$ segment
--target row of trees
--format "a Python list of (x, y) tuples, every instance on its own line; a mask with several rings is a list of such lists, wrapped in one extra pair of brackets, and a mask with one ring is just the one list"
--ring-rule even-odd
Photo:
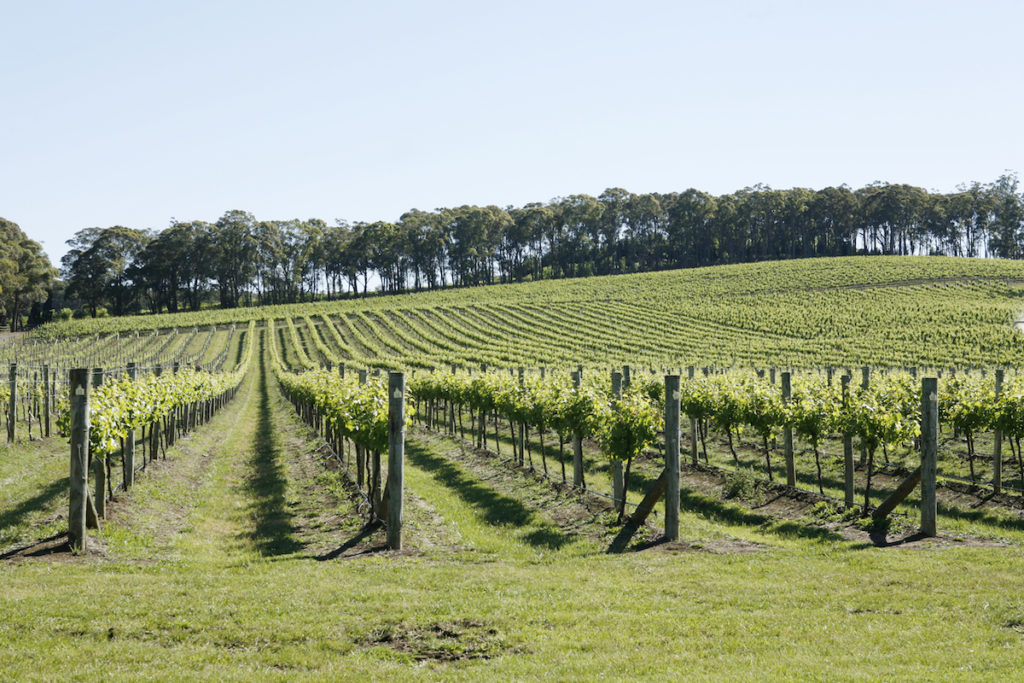
[(13, 222), (0, 218), (0, 325), (9, 325), (12, 332), (21, 328), (23, 315), (34, 305), (46, 300), (57, 274), (39, 243), (32, 240)]
[(986, 185), (975, 183), (946, 195), (907, 185), (876, 183), (854, 191), (847, 187), (775, 190), (761, 185), (718, 197), (692, 189), (679, 193), (636, 194), (614, 187), (597, 196), (577, 195), (519, 207), (473, 206), (404, 213), (397, 223), (308, 220), (261, 221), (245, 211), (229, 211), (214, 223), (176, 221), (159, 233), (123, 227), (85, 229), (76, 234), (62, 263), (70, 297), (79, 299), (92, 315), (103, 306), (118, 315), (140, 310), (196, 310), (212, 299), (222, 307), (293, 302), (366, 293), (372, 282), (385, 292), (687, 267), (766, 260), (854, 254), (938, 254), (1019, 258), (1024, 254), (1024, 199), (1013, 174)]

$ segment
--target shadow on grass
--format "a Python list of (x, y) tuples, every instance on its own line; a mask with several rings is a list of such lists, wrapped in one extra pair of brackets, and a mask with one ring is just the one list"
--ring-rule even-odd
[(13, 507), (0, 512), (0, 536), (9, 528), (20, 526), (24, 517), (32, 513), (46, 509), (55, 498), (68, 493), (70, 485), (69, 478), (65, 477), (52, 482), (36, 495), (19, 503)]
[(485, 523), (494, 526), (505, 526), (522, 527), (540, 522), (541, 526), (518, 537), (530, 546), (557, 549), (575, 540), (575, 535), (563, 533), (535, 518), (534, 513), (519, 501), (504, 495), (476, 481), (451, 462), (416, 443), (406, 440), (405, 454), (410, 463), (430, 473), (434, 479), (451, 490), (465, 502), (477, 510)]
[(261, 336), (259, 394), (260, 398), (257, 430), (255, 435), (253, 456), (248, 463), (253, 471), (248, 481), (249, 494), (252, 499), (250, 510), (255, 527), (248, 535), (258, 552), (265, 556), (288, 554), (298, 550), (303, 546), (293, 537), (292, 513), (288, 511), (286, 501), (287, 479), (274, 431), (264, 354), (264, 341)]
[[(383, 526), (379, 523), (375, 522), (363, 526), (357, 534), (337, 548), (328, 552), (314, 556), (314, 559), (321, 561), (333, 560), (339, 557), (349, 550), (360, 545), (364, 541), (372, 536), (376, 530)], [(369, 549), (367, 552), (382, 552), (388, 549), (386, 544)]]

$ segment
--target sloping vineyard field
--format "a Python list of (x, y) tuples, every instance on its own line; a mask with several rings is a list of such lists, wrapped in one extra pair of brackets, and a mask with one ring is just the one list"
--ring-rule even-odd
[(552, 367), (581, 363), (589, 367), (629, 364), (658, 367), (695, 365), (818, 368), (826, 365), (953, 368), (1011, 366), (1024, 362), (1024, 339), (1014, 333), (1012, 324), (1024, 306), (1024, 267), (1015, 262), (925, 257), (855, 257), (719, 267), (647, 274), (542, 282), (297, 305), (117, 319), (74, 321), (45, 327), (41, 336), (77, 338), (131, 331), (184, 329), (251, 320), (291, 320), (312, 358), (383, 367), (507, 366)]

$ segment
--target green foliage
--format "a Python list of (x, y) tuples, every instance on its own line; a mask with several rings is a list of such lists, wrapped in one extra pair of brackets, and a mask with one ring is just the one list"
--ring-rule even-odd
[(646, 450), (655, 444), (659, 431), (664, 427), (663, 412), (658, 410), (658, 404), (652, 400), (646, 392), (630, 391), (604, 411), (603, 425), (599, 432), (602, 450), (613, 460), (623, 461), (639, 456)]
[(723, 498), (728, 499), (733, 499), (750, 500), (754, 499), (757, 493), (757, 477), (754, 471), (748, 468), (739, 468), (725, 473), (725, 484), (722, 494)]
[[(114, 453), (128, 433), (155, 422), (178, 408), (194, 403), (212, 400), (237, 387), (243, 378), (253, 354), (255, 324), (250, 322), (247, 347), (243, 360), (233, 372), (213, 373), (185, 368), (176, 373), (157, 375), (150, 372), (134, 381), (128, 378), (110, 380), (93, 389), (89, 399), (90, 421), (90, 451), (100, 455)], [(62, 400), (58, 405), (56, 419), (57, 430), (64, 436), (70, 435), (70, 412), (66, 401)]]
[(878, 369), (910, 366), (944, 368), (1024, 364), (1024, 339), (1011, 327), (1021, 304), (1016, 282), (1024, 276), (1019, 262), (931, 257), (857, 257), (739, 265), (624, 276), (536, 282), (514, 287), (470, 288), (412, 295), (231, 310), (205, 310), (195, 313), (47, 324), (39, 335), (78, 337), (124, 330), (203, 326), (255, 319), (323, 319), (324, 342), (335, 355), (357, 365), (420, 368), (540, 366), (568, 367), (582, 361), (591, 369), (628, 364), (656, 368), (692, 364), (730, 368), (857, 366), (869, 364)]

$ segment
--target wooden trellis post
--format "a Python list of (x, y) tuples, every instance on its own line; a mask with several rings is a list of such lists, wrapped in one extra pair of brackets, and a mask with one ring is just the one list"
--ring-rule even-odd
[(405, 404), (405, 381), (404, 374), (399, 372), (390, 372), (389, 377), (389, 441), (387, 487), (387, 529), (386, 533), (388, 547), (393, 550), (402, 550), (402, 524), (403, 508), (404, 468)]
[[(92, 466), (94, 471), (95, 485), (95, 492), (93, 500), (97, 517), (105, 517), (106, 487), (106, 474), (104, 458), (96, 456), (92, 458)], [(93, 379), (92, 383), (94, 388), (102, 387), (104, 374), (102, 368), (95, 368), (93, 371)]]
[(927, 377), (922, 379), (921, 394), (921, 533), (927, 536), (937, 536), (937, 510), (936, 487), (938, 421), (937, 378)]
[[(573, 433), (573, 486), (579, 488), (584, 486), (582, 437), (579, 433)], [(582, 373), (578, 370), (571, 373), (574, 390), (579, 391), (581, 387)]]
[[(869, 366), (862, 366), (862, 379), (861, 386), (862, 390), (867, 390), (870, 385), (870, 370)], [(867, 460), (867, 451), (866, 447), (862, 447), (860, 453), (859, 465), (864, 465)]]
[[(619, 460), (612, 460), (611, 464), (612, 480), (612, 497), (617, 508), (620, 502), (625, 497), (624, 484), (623, 463)], [(611, 375), (612, 397), (613, 402), (617, 402), (621, 399), (622, 391), (622, 373), (612, 370)]]
[[(783, 430), (783, 445), (787, 486), (796, 487), (796, 481), (795, 466), (793, 448), (793, 431), (791, 426), (786, 425)], [(784, 403), (788, 405), (791, 400), (791, 373), (787, 371), (781, 373), (782, 398)]]
[(50, 373), (49, 364), (44, 364), (43, 369), (44, 399), (43, 407), (44, 421), (44, 434), (48, 439), (51, 435), (51, 399), (52, 401), (50, 378)]
[[(691, 417), (689, 420), (690, 424), (690, 439), (691, 461), (693, 465), (698, 465), (698, 429), (697, 420)], [(687, 376), (689, 380), (693, 380), (695, 376), (695, 367), (691, 364), (687, 369)]]
[[(998, 429), (994, 431), (993, 454), (993, 488), (995, 493), (1000, 493), (1002, 482), (1002, 432)], [(995, 396), (998, 402), (1002, 390), (1002, 386), (1004, 378), (1004, 372), (1001, 368), (995, 370)]]
[(666, 497), (665, 524), (665, 535), (668, 540), (677, 540), (679, 535), (680, 486), (679, 481), (680, 455), (680, 375), (666, 375), (665, 380), (665, 493)]
[[(844, 470), (844, 503), (847, 508), (852, 508), (854, 504), (854, 466), (852, 440), (851, 434), (842, 434), (843, 446)], [(849, 401), (849, 388), (851, 377), (848, 373), (841, 376), (841, 392), (843, 405), (844, 409), (848, 407)]]
[(16, 437), (16, 430), (17, 382), (17, 364), (11, 363), (9, 371), (9, 404), (7, 429), (8, 433), (8, 441), (13, 442)]
[[(525, 422), (520, 422), (518, 426), (518, 438), (519, 442), (518, 455), (518, 464), (525, 467), (525, 442), (526, 438), (525, 427)], [(525, 392), (525, 366), (518, 366), (518, 381), (520, 392)], [(454, 434), (454, 405), (452, 409), (453, 420), (452, 421)]]
[(70, 371), (69, 383), (70, 435), (70, 466), (69, 545), (73, 552), (82, 552), (86, 546), (86, 514), (88, 494), (87, 490), (88, 478), (87, 470), (90, 426), (88, 405), (90, 390), (90, 373), (88, 369), (75, 369)]
[[(122, 462), (123, 487), (125, 491), (130, 490), (134, 483), (135, 433), (134, 427), (126, 435)], [(135, 383), (137, 377), (137, 369), (135, 361), (127, 363), (127, 373), (130, 380)]]

